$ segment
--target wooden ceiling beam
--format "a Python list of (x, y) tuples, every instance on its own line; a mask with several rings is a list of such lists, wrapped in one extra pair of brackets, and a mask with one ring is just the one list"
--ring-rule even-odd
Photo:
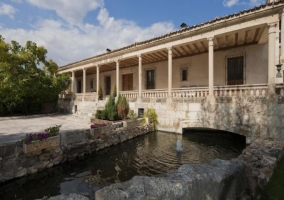
[(184, 55), (188, 55), (189, 54), (183, 46), (180, 46), (181, 50), (186, 54)]
[(254, 35), (253, 42), (257, 41), (257, 38), (260, 31), (260, 28), (257, 28)]
[(203, 47), (204, 51), (207, 51), (206, 44), (205, 46), (204, 41), (202, 41), (200, 42), (202, 47)]
[(199, 54), (200, 52), (200, 51), (197, 45), (195, 44), (197, 43), (193, 43), (194, 48), (196, 49)]

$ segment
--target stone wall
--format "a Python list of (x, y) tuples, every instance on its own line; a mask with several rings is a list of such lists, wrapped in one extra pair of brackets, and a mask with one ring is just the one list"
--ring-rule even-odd
[(154, 108), (157, 112), (159, 124), (157, 129), (164, 131), (182, 133), (184, 128), (209, 128), (227, 131), (246, 136), (247, 142), (248, 144), (258, 138), (267, 139), (284, 139), (284, 123), (281, 122), (284, 120), (284, 104), (278, 99), (257, 96), (251, 97), (222, 97), (214, 98), (212, 102), (205, 98), (185, 99), (175, 99), (171, 102), (169, 102), (157, 99), (154, 101), (149, 101), (138, 103), (130, 103), (130, 108), (137, 112), (139, 108)]
[(246, 187), (245, 166), (244, 162), (236, 161), (227, 161), (216, 159), (209, 164), (195, 165), (183, 165), (178, 170), (152, 177), (142, 176), (136, 176), (130, 180), (122, 183), (113, 184), (100, 190), (95, 193), (95, 198), (98, 200), (108, 200), (141, 199), (170, 200), (179, 199), (187, 199), (191, 200), (202, 199), (210, 200), (217, 199), (235, 200), (245, 192)]
[(0, 183), (16, 178), (35, 173), (62, 163), (73, 160), (79, 157), (83, 157), (89, 154), (99, 150), (125, 141), (137, 136), (153, 131), (153, 128), (151, 124), (143, 125), (138, 124), (138, 126), (127, 128), (110, 129), (112, 131), (103, 133), (100, 137), (96, 138), (92, 137), (89, 129), (83, 130), (64, 131), (60, 132), (61, 138), (61, 143), (60, 147), (52, 150), (45, 150), (41, 152), (37, 152), (26, 154), (23, 153), (22, 145), (18, 143), (0, 144)]
[(113, 199), (154, 199), (158, 200), (171, 199), (229, 199), (256, 200), (261, 199), (261, 194), (272, 175), (277, 163), (284, 156), (284, 141), (257, 139), (243, 151), (239, 157), (231, 160), (232, 161), (214, 160), (210, 164), (194, 165), (183, 165), (178, 170), (152, 177), (141, 176), (137, 176), (126, 182), (114, 184), (97, 191), (95, 195), (97, 200), (104, 199), (104, 200)]
[(249, 200), (252, 199), (261, 199), (261, 194), (272, 175), (275, 167), (277, 166), (277, 162), (283, 157), (284, 153), (284, 141), (258, 139), (247, 147), (237, 159), (246, 162), (246, 174), (247, 184), (246, 193), (243, 195), (243, 199)]

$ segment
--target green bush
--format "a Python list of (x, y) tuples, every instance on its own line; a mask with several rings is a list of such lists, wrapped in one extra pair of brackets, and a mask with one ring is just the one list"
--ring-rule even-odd
[(127, 115), (129, 111), (129, 105), (125, 97), (123, 95), (123, 97), (120, 95), (119, 95), (117, 103), (117, 108), (118, 116), (122, 119), (126, 119), (127, 117)]
[(44, 130), (45, 132), (49, 133), (50, 137), (55, 136), (59, 134), (59, 131), (62, 125), (55, 125), (57, 126), (50, 127)]
[(136, 120), (138, 118), (137, 114), (133, 111), (135, 110), (129, 110), (128, 117), (132, 120)]
[(152, 121), (154, 128), (154, 130), (157, 130), (157, 126), (159, 122), (158, 121), (158, 117), (155, 111), (155, 109), (148, 108), (146, 114), (145, 112), (142, 120), (141, 123), (144, 124), (146, 123), (146, 118), (150, 118)]

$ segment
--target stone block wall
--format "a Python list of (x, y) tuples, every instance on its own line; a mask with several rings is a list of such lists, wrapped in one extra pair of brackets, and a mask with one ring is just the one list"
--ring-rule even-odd
[(18, 143), (0, 144), (0, 183), (16, 178), (35, 173), (62, 163), (82, 157), (94, 152), (125, 141), (137, 136), (153, 131), (153, 127), (151, 124), (143, 125), (138, 124), (138, 126), (126, 128), (122, 128), (115, 130), (110, 128), (110, 132), (105, 132), (98, 138), (91, 138), (90, 129), (84, 130), (63, 131), (59, 133), (61, 137), (60, 147), (55, 149), (26, 154), (23, 153), (22, 144)]
[(182, 101), (175, 99), (171, 102), (155, 102), (130, 103), (130, 108), (138, 112), (138, 108), (154, 108), (158, 116), (159, 125), (158, 126), (158, 130), (172, 132), (176, 132), (182, 134), (184, 128), (209, 128), (227, 131), (246, 136), (247, 140), (247, 143), (250, 143), (258, 138), (269, 139), (284, 139), (284, 114), (284, 104), (282, 104), (280, 100), (257, 96), (251, 97), (247, 97), (222, 97), (214, 98), (212, 102), (205, 98), (200, 98), (192, 100)]

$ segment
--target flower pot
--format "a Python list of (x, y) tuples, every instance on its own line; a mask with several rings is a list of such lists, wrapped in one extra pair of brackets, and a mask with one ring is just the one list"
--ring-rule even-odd
[(24, 153), (40, 152), (44, 149), (54, 149), (59, 147), (60, 143), (60, 137), (59, 135), (57, 136), (50, 137), (44, 140), (40, 141), (41, 140), (30, 142), (32, 143), (27, 144), (23, 144), (23, 149)]

